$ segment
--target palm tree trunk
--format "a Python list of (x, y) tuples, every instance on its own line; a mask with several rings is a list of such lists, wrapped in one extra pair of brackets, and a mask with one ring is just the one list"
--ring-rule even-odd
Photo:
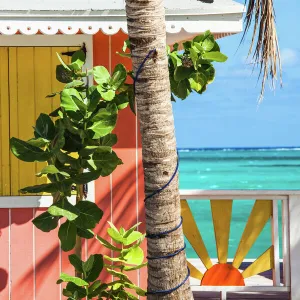
[[(167, 183), (176, 169), (177, 161), (176, 143), (174, 131), (174, 125), (170, 95), (170, 87), (166, 45), (165, 13), (162, 0), (126, 0), (126, 8), (129, 37), (131, 44), (132, 62), (135, 73), (150, 50), (156, 49), (155, 54), (150, 56), (138, 77), (136, 84), (136, 101), (142, 139), (143, 161), (145, 184), (145, 194), (149, 195)], [(178, 175), (165, 190), (146, 201), (146, 229), (148, 234), (154, 234), (174, 229), (180, 222), (180, 201), (178, 183)], [(149, 260), (148, 271), (148, 291), (167, 290), (175, 287), (185, 280), (187, 273), (187, 266), (185, 252), (183, 251), (170, 259), (159, 259)], [(182, 227), (162, 238), (148, 239), (148, 257), (158, 257), (175, 252), (184, 246)], [(187, 300), (193, 299), (189, 284), (189, 279), (185, 284), (171, 294), (148, 294), (148, 299), (174, 299)]]

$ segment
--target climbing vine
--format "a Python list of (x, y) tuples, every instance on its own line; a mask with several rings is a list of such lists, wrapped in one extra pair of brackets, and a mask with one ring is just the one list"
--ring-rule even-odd
[[(113, 132), (116, 125), (119, 113), (129, 105), (134, 113), (134, 86), (127, 81), (129, 77), (134, 78), (132, 71), (128, 71), (121, 63), (117, 65), (111, 75), (105, 67), (97, 66), (90, 70), (84, 70), (85, 52), (79, 49), (72, 56), (70, 64), (66, 64), (58, 53), (59, 64), (56, 69), (56, 79), (65, 85), (62, 91), (57, 91), (47, 96), (49, 98), (60, 96), (60, 106), (49, 114), (41, 113), (36, 121), (32, 139), (25, 141), (13, 137), (10, 141), (11, 152), (19, 159), (26, 162), (43, 162), (46, 166), (35, 176), (47, 178), (47, 183), (21, 188), (20, 193), (52, 193), (54, 203), (43, 213), (33, 220), (34, 226), (47, 233), (59, 227), (58, 234), (62, 251), (72, 251), (76, 252), (68, 257), (75, 270), (75, 276), (62, 273), (57, 283), (68, 282), (63, 294), (70, 300), (99, 297), (97, 299), (138, 299), (129, 291), (131, 290), (141, 296), (145, 295), (145, 291), (134, 285), (125, 273), (144, 267), (144, 255), (140, 245), (145, 235), (136, 230), (138, 224), (127, 231), (123, 228), (118, 229), (111, 223), (107, 231), (115, 245), (97, 235), (93, 230), (102, 218), (103, 212), (96, 204), (85, 199), (84, 186), (89, 182), (110, 175), (122, 162), (112, 148), (117, 142), (117, 137)], [(203, 93), (215, 77), (214, 61), (223, 62), (228, 58), (222, 54), (212, 34), (208, 31), (183, 44), (183, 50), (179, 51), (179, 44), (174, 44), (172, 49), (168, 48), (169, 70), (172, 94), (170, 98), (175, 102), (175, 97), (186, 99), (191, 92)], [(117, 253), (114, 258), (104, 255), (105, 265), (101, 254), (92, 255), (84, 263), (81, 256), (82, 239), (95, 239), (105, 247)], [(103, 269), (118, 279), (109, 283), (102, 282), (97, 278)], [(130, 57), (130, 45), (127, 40), (120, 55)], [(76, 193), (76, 204), (71, 204), (70, 197)]]

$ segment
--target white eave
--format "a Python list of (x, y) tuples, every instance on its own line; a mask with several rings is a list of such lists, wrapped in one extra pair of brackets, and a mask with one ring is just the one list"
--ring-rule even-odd
[[(0, 3), (0, 33), (4, 35), (13, 35), (19, 32), (25, 35), (32, 35), (40, 32), (47, 35), (53, 35), (58, 33), (69, 34), (75, 34), (79, 32), (86, 34), (95, 34), (100, 30), (106, 34), (111, 35), (116, 34), (120, 29), (127, 34), (127, 26), (123, 0), (88, 0), (84, 1), (80, 0), (11, 0), (4, 3)], [(198, 0), (187, 0), (183, 1), (173, 0), (165, 0), (166, 14), (166, 25), (169, 38), (173, 36), (177, 40), (181, 40), (202, 32), (209, 29), (218, 37), (233, 34), (242, 31), (242, 17), (244, 10), (244, 6), (231, 0), (216, 0), (212, 3), (204, 3)]]

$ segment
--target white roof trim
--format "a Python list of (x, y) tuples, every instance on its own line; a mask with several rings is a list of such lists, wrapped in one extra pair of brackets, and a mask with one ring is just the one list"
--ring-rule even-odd
[[(53, 15), (53, 12), (38, 14), (9, 14), (0, 12), (0, 33), (4, 35), (15, 35), (18, 31), (25, 35), (33, 35), (38, 33), (39, 31), (46, 35), (53, 35), (59, 32), (70, 35), (80, 32), (87, 34), (96, 34), (99, 30), (108, 35), (116, 34), (120, 29), (127, 34), (127, 28), (126, 17), (123, 15), (104, 15), (64, 14), (58, 14)], [(217, 14), (211, 15), (207, 14), (199, 15), (185, 15), (175, 14), (166, 16), (166, 28), (168, 33), (173, 34), (179, 33), (183, 30), (189, 33), (198, 33), (203, 32), (208, 29), (215, 33), (236, 33), (242, 31), (242, 18), (243, 10), (238, 13)]]

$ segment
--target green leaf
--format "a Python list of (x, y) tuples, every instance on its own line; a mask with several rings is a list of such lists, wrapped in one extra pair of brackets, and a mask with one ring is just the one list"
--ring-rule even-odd
[(193, 47), (190, 49), (190, 57), (194, 65), (194, 69), (197, 70), (197, 69), (198, 53), (195, 51)]
[(124, 294), (128, 295), (127, 296), (127, 299), (130, 300), (138, 300), (138, 298), (132, 294), (125, 290), (124, 289)]
[(121, 252), (121, 249), (114, 246), (110, 243), (109, 242), (102, 238), (98, 235), (97, 234), (96, 238), (102, 245), (111, 250), (112, 250), (116, 251)]
[(53, 174), (60, 174), (64, 176), (65, 177), (69, 178), (71, 176), (67, 173), (62, 171), (60, 171), (53, 165), (49, 165), (47, 166), (40, 171), (42, 172), (37, 173), (36, 176), (39, 177), (44, 176), (42, 175)]
[(121, 64), (117, 64), (115, 68), (114, 69), (110, 82), (110, 85), (116, 90), (124, 83), (127, 77), (127, 72), (125, 66)]
[(142, 224), (140, 221), (139, 223), (138, 223), (133, 226), (128, 230), (127, 230), (123, 236), (125, 238), (127, 238), (138, 226)]
[(79, 217), (73, 222), (79, 227), (85, 229), (91, 229), (95, 227), (99, 222), (103, 216), (103, 212), (96, 204), (89, 201), (79, 201), (75, 206), (80, 212), (80, 213)]
[(72, 55), (71, 62), (72, 67), (76, 70), (81, 70), (81, 69), (85, 62), (86, 56), (85, 58), (85, 54), (82, 50), (78, 50), (80, 51), (77, 51)]
[(101, 282), (100, 280), (96, 280), (94, 283), (89, 286), (88, 290), (88, 294), (92, 293), (93, 292), (101, 286)]
[(128, 39), (124, 41), (124, 44), (122, 50), (124, 53), (128, 48), (130, 51), (131, 44), (129, 40), (130, 39)]
[(58, 159), (60, 163), (65, 164), (75, 165), (77, 161), (78, 160), (73, 157), (65, 153), (66, 152), (57, 151), (55, 154), (56, 158)]
[(105, 135), (105, 136), (101, 138), (101, 145), (104, 146), (112, 147), (113, 146), (117, 143), (117, 135), (115, 134), (109, 134)]
[(84, 85), (84, 82), (80, 80), (73, 80), (72, 82), (68, 83), (64, 86), (64, 89), (66, 89), (78, 87)]
[(66, 111), (67, 112), (77, 112), (79, 111), (84, 117), (84, 113), (86, 109), (86, 108), (85, 104), (82, 102), (81, 97), (79, 93), (76, 89), (72, 88), (68, 89), (64, 89), (61, 94), (61, 107), (63, 107)]
[(101, 95), (97, 89), (97, 86), (90, 86), (88, 92), (89, 96), (88, 101), (88, 111), (90, 112), (94, 112), (97, 106), (98, 105), (101, 98)]
[(53, 111), (49, 114), (49, 116), (54, 117), (58, 117), (60, 112), (61, 112), (61, 108), (59, 107)]
[(72, 221), (79, 217), (80, 211), (67, 200), (68, 199), (64, 197), (50, 206), (48, 209), (48, 211), (52, 216), (56, 216), (65, 217), (70, 221)]
[(127, 238), (124, 238), (124, 242), (123, 242), (125, 246), (129, 245), (140, 239), (144, 237), (145, 236), (141, 233), (137, 231), (133, 231)]
[(69, 83), (73, 81), (73, 74), (70, 70), (66, 69), (63, 65), (57, 65), (56, 70), (56, 79), (60, 82), (65, 83)]
[(207, 79), (205, 75), (201, 73), (193, 73), (191, 76), (191, 78), (189, 80), (191, 88), (198, 92), (207, 84)]
[(207, 79), (207, 83), (209, 84), (213, 82), (215, 77), (215, 70), (213, 66), (211, 66), (205, 70), (204, 73)]
[(36, 121), (36, 127), (33, 129), (35, 129), (34, 134), (36, 138), (43, 138), (48, 140), (52, 140), (54, 138), (55, 134), (55, 127), (53, 122), (49, 116), (47, 114), (41, 113)]
[(191, 92), (190, 88), (190, 84), (188, 80), (186, 79), (182, 81), (181, 80), (178, 84), (177, 91), (176, 97), (177, 96), (182, 99), (183, 99), (183, 100), (187, 98), (187, 97), (190, 93)]
[(126, 92), (122, 92), (124, 93), (117, 94), (114, 99), (115, 104), (116, 103), (118, 110), (120, 110), (124, 109), (128, 106), (129, 102), (128, 94)]
[(71, 282), (78, 286), (83, 287), (81, 286), (86, 286), (90, 285), (84, 280), (80, 278), (68, 275), (69, 274), (61, 273), (60, 278), (57, 282), (58, 284), (62, 282)]
[(134, 114), (135, 115), (136, 115), (135, 102), (135, 96), (133, 88), (133, 85), (131, 89), (128, 89), (128, 91), (129, 105), (131, 110)]
[(79, 151), (79, 155), (84, 157), (87, 156), (88, 156), (94, 153), (100, 146), (86, 146), (86, 147), (82, 149)]
[[(68, 297), (72, 296), (71, 300), (76, 299), (81, 299), (85, 297), (86, 297), (86, 289), (82, 287), (78, 286), (72, 282), (68, 282), (68, 283), (65, 289), (63, 289), (63, 295), (67, 297)], [(74, 295), (78, 295), (78, 297), (73, 298)]]
[(212, 50), (210, 51), (219, 52), (220, 52), (220, 47), (216, 41), (215, 44)]
[(61, 242), (61, 246), (62, 250), (66, 252), (71, 250), (75, 247), (76, 241), (76, 232), (77, 232), (75, 224), (69, 221), (67, 221), (61, 225), (58, 234), (59, 238)]
[(73, 255), (69, 255), (69, 260), (70, 262), (78, 272), (83, 273), (83, 269), (82, 267), (83, 263), (81, 259), (75, 254), (71, 254)]
[[(105, 283), (103, 283), (98, 286), (98, 282), (100, 282), (101, 281), (97, 280), (89, 287), (88, 292), (88, 296), (91, 297), (95, 297), (99, 295), (103, 296), (103, 292), (108, 288), (108, 285)], [(100, 300), (100, 298), (98, 299)]]
[(192, 68), (188, 68), (181, 66), (180, 66), (175, 69), (174, 78), (178, 82), (183, 80), (189, 78), (192, 73), (193, 73), (193, 69)]
[(92, 131), (94, 133), (92, 137), (94, 139), (98, 139), (112, 132), (116, 125), (118, 113), (118, 110), (116, 104), (112, 103), (114, 104), (110, 104), (105, 108), (100, 109), (94, 117), (93, 117), (91, 121), (94, 122), (88, 129)]
[(91, 282), (95, 281), (97, 279), (101, 272), (103, 268), (103, 256), (99, 254), (94, 254), (96, 255), (91, 255), (87, 261), (88, 262), (83, 263), (83, 271), (85, 272), (86, 276), (86, 281)]
[(114, 241), (118, 243), (123, 244), (123, 238), (121, 234), (113, 228), (108, 228), (107, 231), (109, 235)]
[[(58, 131), (53, 141), (52, 140), (53, 152), (55, 152), (55, 153), (64, 147), (65, 145), (66, 140), (65, 139), (65, 127), (62, 120), (58, 120), (56, 123), (58, 128)], [(66, 175), (65, 173), (64, 177)], [(66, 177), (68, 177), (67, 175)]]
[(191, 41), (187, 41), (183, 43), (183, 46), (185, 50), (189, 50), (191, 48), (192, 44), (192, 42)]
[(13, 137), (13, 138), (10, 139), (10, 147), (13, 154), (19, 159), (26, 162), (42, 162), (46, 161), (52, 157), (52, 153), (50, 152), (46, 152), (37, 147), (33, 146), (26, 142), (19, 139)]
[(121, 272), (120, 272), (110, 269), (107, 268), (107, 272), (114, 276), (115, 276), (120, 279), (123, 280), (127, 281), (128, 279), (129, 281), (129, 277), (125, 274)]
[(110, 80), (110, 75), (108, 71), (105, 67), (101, 66), (98, 66), (93, 68), (94, 80), (99, 84), (108, 83)]
[(207, 36), (208, 35), (203, 34), (196, 36), (193, 40), (193, 42), (201, 43)]
[(228, 57), (220, 52), (206, 52), (208, 53), (204, 53), (202, 56), (203, 59), (206, 59), (218, 62), (225, 62), (228, 58)]
[(131, 54), (130, 53), (118, 52), (119, 51), (115, 52), (122, 57), (131, 58)]
[(77, 228), (77, 235), (84, 238), (89, 239), (94, 238), (94, 234), (91, 230), (79, 228)]
[(60, 56), (59, 53), (56, 52), (56, 54), (62, 66), (66, 69), (70, 71), (72, 70), (68, 67)]
[(182, 61), (180, 57), (179, 58), (176, 52), (171, 52), (173, 53), (169, 53), (171, 54), (169, 55), (175, 68), (179, 66), (182, 66)]
[(46, 98), (52, 98), (61, 93), (59, 92), (54, 92), (52, 93), (47, 95)]
[(122, 269), (125, 271), (132, 271), (140, 269), (146, 266), (147, 266), (148, 263), (147, 262), (136, 266), (131, 267), (127, 266), (126, 266)]
[(99, 93), (100, 93), (102, 98), (107, 101), (112, 101), (114, 99), (115, 95), (115, 90), (114, 90), (107, 86), (108, 87), (104, 87), (104, 86), (100, 84), (100, 85), (97, 86), (97, 89)]
[(179, 45), (180, 44), (176, 43), (173, 45), (173, 48), (172, 53), (174, 51), (178, 51)]
[(98, 168), (96, 169), (101, 169), (101, 176), (105, 177), (109, 175), (115, 170), (117, 166), (123, 164), (114, 151), (110, 152), (112, 153), (104, 152), (97, 152), (93, 154), (92, 159), (93, 164)]
[(144, 259), (144, 255), (143, 250), (139, 247), (132, 247), (126, 254), (124, 257), (124, 258), (128, 264), (134, 265), (138, 265), (142, 264), (142, 263)]
[(50, 141), (46, 139), (42, 138), (34, 138), (27, 141), (27, 143), (31, 145), (39, 148), (44, 147), (47, 145), (49, 145)]
[(37, 217), (32, 220), (32, 223), (39, 229), (44, 232), (49, 232), (54, 229), (58, 226), (59, 217), (55, 217), (51, 215), (46, 211)]
[(85, 172), (80, 174), (74, 177), (68, 178), (70, 179), (65, 180), (66, 183), (74, 183), (82, 185), (95, 180), (99, 178), (101, 174), (101, 170), (95, 170), (97, 171)]
[(125, 281), (124, 285), (129, 288), (132, 289), (134, 289), (139, 296), (146, 296), (146, 291), (134, 285), (135, 284), (127, 283)]
[[(125, 263), (127, 262), (123, 259), (118, 257), (114, 258), (104, 255), (104, 257), (105, 259), (113, 262), (118, 262)], [(117, 268), (116, 266), (113, 267)], [(121, 268), (120, 265), (119, 267)]]
[(48, 184), (43, 184), (39, 185), (31, 186), (26, 187), (19, 190), (20, 192), (20, 193), (24, 194), (28, 193), (37, 194), (42, 192), (49, 193), (53, 193), (59, 190), (59, 185), (56, 183), (50, 183)]
[(198, 51), (198, 53), (203, 53), (204, 51), (204, 50), (201, 43), (195, 42), (194, 42), (192, 47), (193, 47), (194, 50)]
[(214, 48), (215, 44), (215, 41), (213, 35), (210, 34), (203, 42), (202, 40), (201, 46), (203, 47), (204, 51), (210, 51)]

